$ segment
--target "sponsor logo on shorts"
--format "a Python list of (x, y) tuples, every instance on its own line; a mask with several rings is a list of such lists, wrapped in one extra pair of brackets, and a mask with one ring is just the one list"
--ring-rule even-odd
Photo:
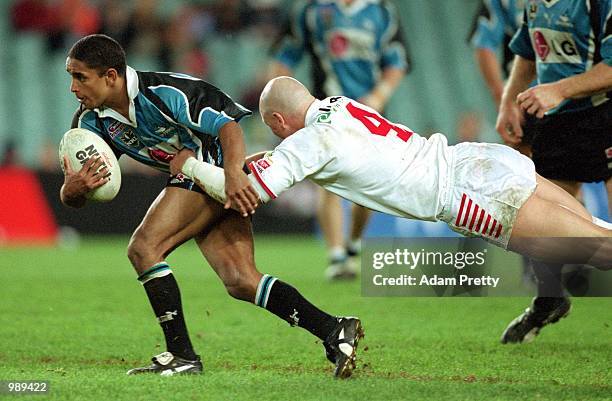
[(503, 226), (483, 208), (482, 208), (464, 193), (462, 196), (460, 207), (455, 224), (456, 227), (463, 227), (472, 233), (476, 233), (486, 237), (499, 238), (503, 230)]

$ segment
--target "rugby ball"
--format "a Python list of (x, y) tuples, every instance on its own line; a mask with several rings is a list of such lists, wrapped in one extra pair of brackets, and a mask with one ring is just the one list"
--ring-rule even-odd
[(59, 148), (60, 165), (64, 170), (63, 161), (63, 156), (67, 156), (68, 162), (74, 171), (78, 172), (90, 157), (101, 157), (103, 162), (98, 172), (105, 167), (107, 169), (105, 177), (110, 181), (90, 192), (85, 195), (87, 199), (98, 202), (107, 202), (113, 200), (121, 188), (121, 173), (118, 161), (109, 145), (99, 136), (88, 130), (80, 128), (76, 128), (70, 130), (65, 133), (60, 143)]

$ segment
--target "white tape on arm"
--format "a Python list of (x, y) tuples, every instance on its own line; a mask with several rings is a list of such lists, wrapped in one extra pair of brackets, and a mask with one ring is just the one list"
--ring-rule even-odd
[[(223, 169), (208, 163), (199, 161), (193, 157), (187, 159), (182, 168), (183, 173), (190, 178), (210, 196), (217, 201), (224, 204), (226, 202), (225, 183), (225, 175)], [(267, 202), (270, 198), (252, 175), (247, 176), (256, 190), (262, 202)]]

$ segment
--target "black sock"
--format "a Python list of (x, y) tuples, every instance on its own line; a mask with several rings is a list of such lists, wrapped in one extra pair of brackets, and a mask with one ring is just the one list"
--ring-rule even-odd
[(189, 337), (184, 319), (179, 288), (177, 283), (169, 267), (166, 263), (161, 263), (154, 266), (138, 278), (144, 287), (154, 312), (162, 328), (165, 337), (167, 350), (177, 356), (190, 360), (194, 360), (196, 356)]
[(293, 326), (297, 325), (307, 330), (314, 335), (324, 341), (337, 324), (338, 320), (334, 317), (322, 311), (313, 305), (300, 294), (296, 289), (272, 276), (264, 275), (259, 283), (255, 300), (255, 304), (264, 308), (273, 313)]
[(564, 296), (564, 290), (562, 282), (562, 264), (557, 264), (545, 263), (537, 261), (532, 261), (533, 270), (536, 280), (538, 293), (538, 297), (552, 297), (559, 298)]

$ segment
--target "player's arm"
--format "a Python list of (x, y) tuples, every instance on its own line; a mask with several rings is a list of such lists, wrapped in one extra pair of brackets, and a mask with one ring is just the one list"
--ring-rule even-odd
[(382, 32), (381, 43), (381, 52), (380, 64), (382, 71), (381, 78), (370, 92), (360, 98), (359, 102), (369, 106), (380, 112), (384, 109), (386, 105), (406, 74), (411, 70), (411, 62), (407, 44), (405, 42), (398, 13), (395, 8), (391, 3), (385, 3), (382, 5), (386, 18), (386, 22)]
[(496, 124), (496, 129), (506, 144), (513, 145), (520, 143), (523, 134), (521, 126), (523, 121), (523, 115), (516, 101), (517, 95), (526, 89), (536, 76), (536, 71), (535, 62), (516, 55), (514, 59), (510, 76), (504, 88)]
[(67, 206), (75, 208), (80, 208), (86, 205), (86, 194), (103, 185), (109, 180), (103, 177), (106, 175), (106, 167), (98, 171), (105, 161), (100, 157), (90, 157), (79, 171), (74, 171), (71, 167), (69, 161), (65, 155), (62, 161), (64, 169), (65, 179), (60, 191), (60, 198), (62, 203)]
[(538, 85), (523, 92), (517, 96), (517, 101), (521, 109), (530, 114), (534, 114), (539, 118), (543, 118), (546, 112), (556, 107), (562, 102), (567, 99), (575, 99), (590, 96), (608, 91), (612, 84), (612, 67), (604, 62), (600, 62), (591, 69), (583, 73), (554, 82)]
[(265, 156), (265, 154), (271, 152), (269, 151), (262, 151), (248, 156), (245, 161), (245, 164), (249, 165), (251, 162), (259, 160)]
[[(232, 209), (236, 210), (246, 217), (251, 212), (254, 212), (229, 201), (225, 190), (226, 182), (226, 172), (222, 169), (211, 164), (200, 161), (195, 158), (193, 152), (184, 148), (176, 155), (170, 163), (170, 170), (172, 175), (181, 172), (192, 179), (199, 186), (210, 196), (217, 201), (225, 205), (230, 204)], [(257, 201), (254, 208), (258, 207), (260, 203), (264, 203), (272, 199), (268, 192), (263, 188), (262, 183), (257, 180), (252, 173), (248, 178), (256, 193)]]
[(271, 61), (267, 73), (267, 79), (269, 80), (279, 76), (292, 76), (295, 68), (301, 61), (305, 53), (306, 49), (307, 26), (306, 25), (306, 12), (308, 4), (302, 1), (296, 3), (287, 19), (285, 21), (282, 29), (270, 48)]
[(229, 122), (221, 127), (219, 134), (220, 143), (223, 151), (224, 161), (225, 189), (226, 198), (225, 209), (229, 208), (233, 204), (237, 204), (241, 210), (247, 210), (250, 214), (254, 213), (258, 203), (258, 196), (256, 191), (247, 177), (243, 170), (246, 154), (242, 131), (239, 125), (235, 122)]
[[(79, 171), (73, 170), (65, 156), (61, 161), (65, 177), (64, 182), (60, 190), (60, 200), (64, 205), (75, 208), (80, 208), (86, 205), (86, 194), (103, 185), (109, 180), (103, 177), (106, 173), (106, 168), (98, 172), (99, 168), (104, 164), (102, 158), (97, 158), (91, 157), (83, 165)], [(70, 128), (84, 128), (96, 133), (98, 132), (95, 122), (95, 118), (92, 111), (78, 109), (75, 114)], [(119, 152), (115, 154), (119, 157)]]
[(359, 102), (371, 107), (380, 112), (384, 109), (387, 103), (399, 85), (406, 74), (405, 68), (388, 67), (383, 70), (381, 78), (373, 90), (359, 100)]
[(469, 38), (470, 45), (474, 48), (474, 55), (481, 74), (494, 100), (497, 107), (499, 107), (504, 87), (504, 83), (502, 67), (499, 61), (497, 51), (503, 44), (504, 34), (503, 9), (499, 1), (494, 0), (483, 2), (473, 24), (472, 32)]
[(485, 48), (478, 48), (473, 52), (480, 71), (497, 107), (500, 105), (504, 86), (504, 84), (501, 67), (496, 53), (489, 49)]

